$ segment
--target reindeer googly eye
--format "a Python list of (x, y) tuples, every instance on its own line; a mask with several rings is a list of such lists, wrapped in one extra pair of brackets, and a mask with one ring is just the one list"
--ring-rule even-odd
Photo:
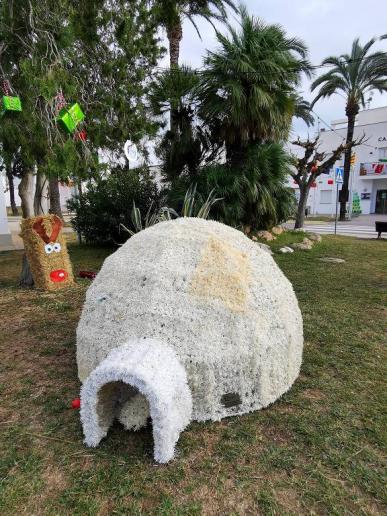
[(52, 244), (46, 244), (44, 250), (45, 248), (45, 252), (46, 254), (50, 254), (52, 253), (54, 249)]
[(53, 248), (53, 250), (57, 253), (59, 253), (61, 250), (61, 244), (59, 242), (55, 242), (57, 243), (54, 243)]

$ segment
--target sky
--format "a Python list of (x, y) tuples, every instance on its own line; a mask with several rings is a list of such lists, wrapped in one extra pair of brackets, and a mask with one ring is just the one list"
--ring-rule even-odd
[[(308, 46), (312, 65), (318, 65), (327, 56), (349, 53), (354, 39), (358, 36), (363, 44), (372, 37), (387, 34), (387, 0), (245, 0), (244, 2), (250, 14), (261, 18), (268, 23), (274, 23), (282, 25), (289, 36), (295, 36), (302, 39)], [(217, 46), (215, 33), (210, 24), (198, 17), (196, 21), (202, 36), (201, 41), (190, 21), (185, 20), (183, 27), (183, 38), (181, 46), (180, 62), (195, 67), (202, 67), (202, 60), (207, 49), (214, 50)], [(315, 107), (315, 112), (328, 124), (333, 120), (345, 117), (344, 106), (344, 99), (336, 95), (328, 100), (320, 100)], [(292, 133), (304, 137), (309, 133), (312, 137), (315, 133), (315, 129), (309, 129), (299, 120), (294, 123)], [(369, 107), (373, 108), (387, 105), (387, 94), (382, 95), (375, 93)], [(310, 81), (304, 80), (302, 86), (302, 94), (308, 101), (314, 97), (310, 92)], [(387, 40), (375, 44), (375, 49), (382, 48), (387, 51)], [(233, 24), (237, 25), (236, 15), (231, 14), (230, 19)], [(218, 29), (224, 33), (228, 30), (220, 24)], [(163, 64), (168, 62), (167, 56)], [(320, 122), (322, 128), (324, 123)]]

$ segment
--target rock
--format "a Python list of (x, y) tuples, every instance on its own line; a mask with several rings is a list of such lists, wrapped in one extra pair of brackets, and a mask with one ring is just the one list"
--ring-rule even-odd
[(272, 233), (273, 234), (278, 236), (279, 235), (283, 233), (284, 232), (284, 228), (280, 226), (276, 226), (274, 227), (273, 227), (271, 231)]
[(305, 244), (313, 246), (314, 244), (314, 242), (310, 239), (306, 237), (305, 237), (302, 242)]
[(322, 240), (322, 238), (320, 234), (314, 233), (310, 232), (312, 233), (307, 232), (306, 234), (308, 239), (315, 242), (321, 242)]
[(299, 374), (302, 359), (303, 339), (302, 316), (291, 284), (266, 250), (239, 231), (217, 222), (196, 218), (179, 218), (157, 224), (137, 233), (107, 259), (88, 290), (77, 332), (77, 353), (78, 375), (83, 384), (81, 394), (81, 419), (87, 445), (97, 446), (116, 417), (128, 429), (139, 429), (152, 416), (155, 459), (163, 463), (171, 459), (180, 433), (190, 421), (219, 420), (228, 416), (239, 415), (266, 407), (287, 392)]
[(258, 240), (256, 236), (252, 236), (251, 239), (252, 241), (257, 242), (257, 240)]
[(284, 253), (293, 253), (294, 251), (295, 250), (287, 246), (285, 246), (281, 248), (280, 247), (279, 252)]
[(343, 259), (332, 257), (323, 257), (318, 259), (323, 262), (334, 263), (345, 263), (345, 260)]
[(309, 241), (309, 243), (302, 241), (304, 242), (297, 243), (293, 243), (289, 246), (295, 250), (299, 250), (308, 251), (312, 249), (313, 245), (311, 241)]
[(272, 241), (276, 239), (276, 237), (272, 235), (269, 231), (258, 231), (256, 234), (257, 237), (264, 240), (268, 241)]

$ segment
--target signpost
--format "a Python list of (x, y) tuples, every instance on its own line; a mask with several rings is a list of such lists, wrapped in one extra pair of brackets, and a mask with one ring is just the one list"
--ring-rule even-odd
[(354, 165), (355, 167), (357, 156), (356, 158), (356, 153), (353, 152), (351, 155), (350, 164), (350, 188), (349, 197), (348, 216), (348, 220), (352, 220), (352, 215), (353, 207), (352, 209), (353, 193), (353, 187), (354, 169)]
[(336, 201), (335, 222), (335, 230), (334, 232), (336, 236), (337, 230), (337, 222), (338, 202), (338, 198), (339, 184), (343, 184), (343, 178), (344, 168), (342, 167), (336, 167), (335, 171), (336, 191)]

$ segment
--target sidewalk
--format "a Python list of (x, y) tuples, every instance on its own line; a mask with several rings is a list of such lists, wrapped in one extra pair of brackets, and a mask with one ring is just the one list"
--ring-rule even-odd
[[(353, 217), (352, 220), (347, 220), (343, 222), (337, 221), (340, 224), (344, 224), (347, 226), (372, 226), (375, 230), (375, 221), (380, 220), (387, 223), (387, 215), (375, 215), (374, 213), (370, 215), (360, 215), (357, 217)], [(330, 222), (321, 221), (317, 220), (318, 215), (313, 215), (314, 220), (308, 221), (307, 217), (305, 220), (305, 225), (322, 224), (330, 224), (334, 223), (334, 220)], [(326, 215), (321, 215), (322, 217), (326, 217)]]
[[(351, 221), (337, 222), (337, 234), (344, 236), (351, 236), (359, 238), (377, 238), (377, 234), (375, 230), (375, 221), (380, 221), (387, 222), (387, 215), (377, 215), (373, 214), (371, 215), (363, 215), (353, 218)], [(335, 225), (334, 221), (327, 222), (315, 220), (310, 221), (306, 220), (304, 224), (304, 229), (308, 230), (308, 229), (320, 234), (334, 234), (334, 229)], [(285, 228), (294, 229), (294, 221), (290, 221), (285, 224)], [(386, 238), (386, 234), (382, 234), (382, 238)]]

